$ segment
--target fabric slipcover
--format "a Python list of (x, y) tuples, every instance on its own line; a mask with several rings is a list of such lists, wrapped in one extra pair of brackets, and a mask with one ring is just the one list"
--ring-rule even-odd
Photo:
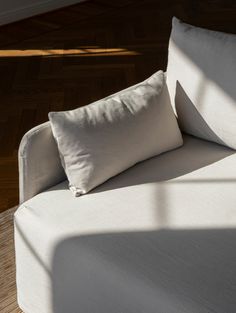
[(79, 196), (88, 192), (105, 181), (141, 161), (181, 146), (183, 142), (176, 118), (172, 108), (164, 74), (163, 71), (158, 71), (150, 77), (142, 82), (105, 98), (74, 110), (55, 112), (50, 112), (49, 117), (53, 134), (56, 140), (60, 154), (63, 166), (70, 184), (70, 188), (75, 195)]
[(32, 198), (21, 205), (15, 215), (15, 232), (18, 302), (25, 313), (112, 313), (235, 313), (236, 305), (236, 226), (236, 155), (234, 151), (222, 146), (188, 136), (184, 136), (184, 145), (180, 148), (140, 163), (108, 181), (83, 197), (73, 198), (66, 181)]
[(56, 143), (52, 133), (51, 127), (49, 122), (46, 122), (31, 129), (24, 135), (21, 141), (18, 153), (19, 173), (19, 199), (21, 203), (31, 198), (37, 194), (57, 184), (66, 179), (64, 171), (62, 167)]
[(169, 48), (167, 72), (167, 82), (173, 107), (175, 108), (178, 116), (178, 120), (181, 130), (189, 134), (236, 149), (236, 85), (235, 81), (236, 69), (236, 35), (213, 31), (193, 26), (182, 22), (176, 18), (173, 18), (172, 30), (169, 43)]

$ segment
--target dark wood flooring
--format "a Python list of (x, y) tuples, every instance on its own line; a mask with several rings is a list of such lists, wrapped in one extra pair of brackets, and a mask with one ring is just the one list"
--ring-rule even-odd
[(187, 22), (212, 29), (236, 33), (236, 0), (209, 0), (203, 1), (191, 0), (143, 0), (121, 0), (117, 1), (99, 0), (92, 0), (86, 2), (9, 25), (0, 27), (0, 212), (18, 203), (18, 183), (17, 152), (20, 140), (24, 133), (32, 127), (47, 120), (47, 113), (52, 110), (62, 110), (75, 108), (89, 103), (144, 79), (159, 69), (166, 69), (168, 41), (171, 27), (171, 17), (175, 15)]

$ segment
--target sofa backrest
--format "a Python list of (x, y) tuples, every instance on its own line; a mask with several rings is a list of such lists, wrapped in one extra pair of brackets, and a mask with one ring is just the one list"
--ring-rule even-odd
[(167, 72), (167, 82), (171, 98), (172, 104), (177, 114), (181, 130), (186, 133), (236, 149), (236, 35), (212, 31), (196, 27), (183, 23), (176, 18), (173, 18), (172, 30), (169, 45), (169, 50)]

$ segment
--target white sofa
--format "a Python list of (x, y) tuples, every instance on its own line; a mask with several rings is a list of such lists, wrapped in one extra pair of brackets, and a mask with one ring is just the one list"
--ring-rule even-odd
[[(42, 124), (29, 131), (22, 140), (19, 151), (20, 185), (20, 206), (15, 214), (15, 238), (18, 304), (25, 313), (211, 313), (236, 313), (236, 151), (226, 146), (234, 146), (234, 139), (229, 140), (223, 126), (228, 127), (227, 118), (231, 121), (236, 116), (235, 75), (233, 82), (226, 82), (227, 76), (223, 69), (235, 74), (236, 66), (233, 62), (229, 68), (228, 42), (224, 41), (224, 50), (212, 57), (218, 46), (207, 39), (198, 50), (191, 48), (191, 40), (187, 37), (187, 43), (176, 33), (182, 24), (175, 20), (170, 42), (167, 81), (173, 105), (178, 115), (181, 128), (185, 133), (182, 147), (142, 162), (114, 177), (85, 195), (76, 198), (71, 195), (49, 122)], [(201, 30), (184, 25), (183, 33), (187, 36)], [(209, 35), (221, 40), (220, 33), (204, 32), (202, 37)], [(209, 100), (215, 97), (213, 110), (210, 115)], [(226, 99), (225, 107), (220, 106), (219, 98)], [(222, 58), (228, 56), (226, 62), (217, 62)], [(236, 43), (236, 39), (232, 36), (233, 48)], [(214, 48), (207, 51), (208, 44)], [(220, 116), (222, 121), (217, 125)]]

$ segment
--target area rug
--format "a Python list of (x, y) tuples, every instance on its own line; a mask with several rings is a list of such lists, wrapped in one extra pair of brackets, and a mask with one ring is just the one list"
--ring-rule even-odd
[(0, 313), (22, 313), (22, 311), (18, 308), (16, 298), (15, 270), (14, 246), (13, 227), (13, 215), (17, 207), (14, 207), (0, 214)]

